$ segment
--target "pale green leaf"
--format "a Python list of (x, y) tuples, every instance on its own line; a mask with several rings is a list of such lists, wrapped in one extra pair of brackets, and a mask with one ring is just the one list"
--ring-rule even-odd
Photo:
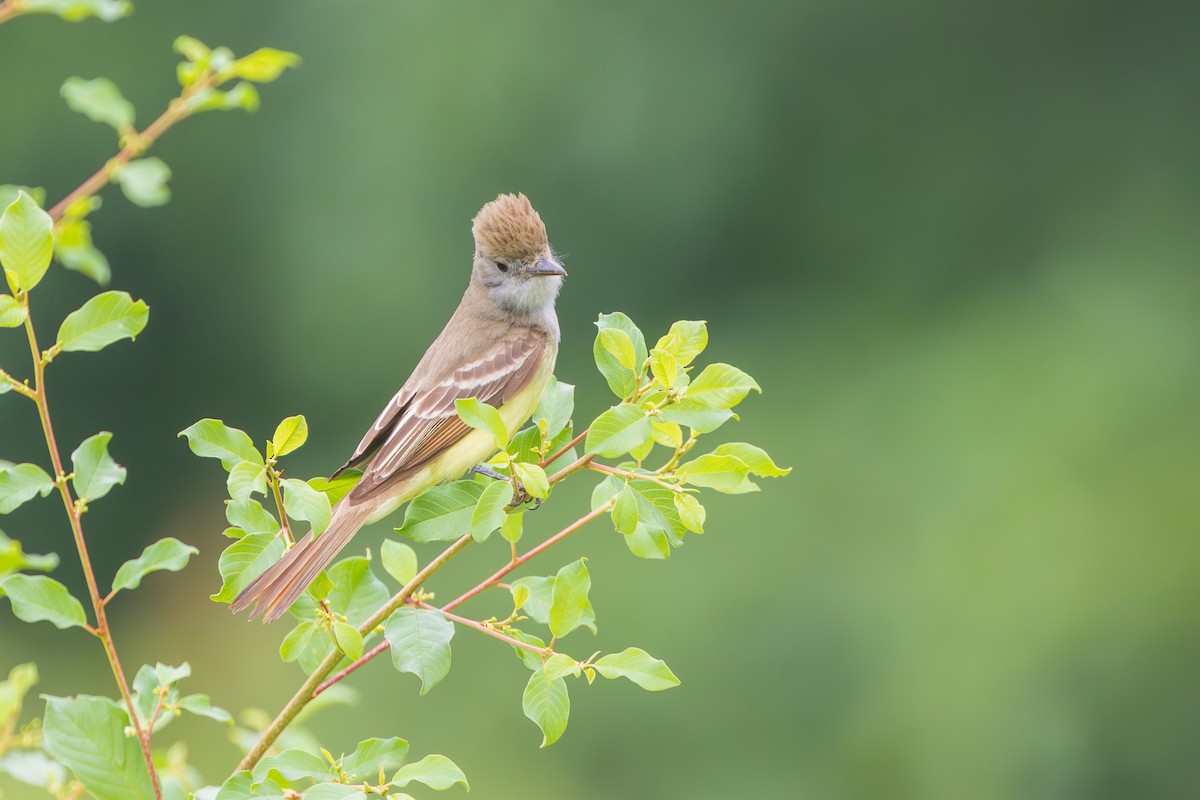
[(706, 516), (705, 508), (694, 495), (686, 493), (675, 493), (673, 500), (682, 523), (688, 530), (697, 533), (703, 533), (703, 526)]
[(0, 514), (8, 514), (37, 495), (46, 496), (56, 487), (50, 476), (37, 465), (26, 463), (13, 465), (0, 464)]
[(625, 677), (647, 691), (660, 691), (677, 686), (681, 683), (663, 661), (653, 657), (639, 648), (628, 648), (620, 653), (603, 656), (594, 663), (595, 669), (604, 677), (610, 679)]
[(123, 339), (135, 339), (143, 330), (148, 322), (149, 310), (143, 300), (134, 301), (127, 292), (107, 291), (90, 299), (81, 307), (67, 316), (60, 327), (57, 338), (57, 347), (66, 352), (88, 351), (94, 352)]
[(17, 197), (4, 211), (0, 219), (0, 264), (3, 268), (10, 288), (15, 294), (17, 290), (30, 290), (39, 283), (47, 270), (53, 254), (53, 223), (49, 215), (25, 191), (20, 191)]
[(23, 325), (27, 315), (23, 305), (10, 295), (4, 294), (0, 294), (0, 327), (7, 328), (14, 328)]
[(586, 614), (591, 608), (588, 596), (591, 584), (590, 578), (584, 559), (580, 559), (559, 570), (554, 581), (551, 604), (548, 619), (549, 628), (556, 638), (562, 638), (584, 622)]
[(618, 328), (601, 328), (598, 333), (598, 338), (601, 345), (615, 360), (617, 364), (625, 370), (636, 371), (637, 367), (635, 363), (636, 357), (633, 341), (626, 332)]
[(709, 365), (697, 376), (692, 380), (686, 391), (686, 399), (692, 402), (708, 408), (729, 409), (741, 402), (752, 389), (761, 393), (761, 388), (749, 375), (737, 368), (724, 363), (715, 363)]
[(649, 359), (651, 373), (662, 388), (669, 389), (675, 386), (679, 375), (679, 366), (673, 354), (666, 350), (655, 348), (650, 351)]
[(31, 662), (17, 665), (11, 669), (6, 680), (0, 683), (0, 726), (17, 717), (24, 703), (26, 696), (31, 688), (40, 681), (37, 665)]
[(101, 432), (86, 439), (71, 455), (74, 473), (73, 484), (76, 493), (79, 497), (89, 501), (103, 497), (116, 485), (124, 483), (128, 471), (116, 463), (109, 454), (108, 445), (113, 435), (107, 432)]
[(281, 484), (284, 491), (284, 505), (288, 515), (295, 519), (305, 520), (311, 524), (314, 532), (318, 535), (324, 531), (331, 519), (331, 505), (329, 499), (325, 494), (314, 489), (302, 480), (296, 479), (282, 479)]
[(137, 588), (144, 577), (153, 571), (162, 571), (179, 572), (186, 566), (191, 556), (199, 553), (196, 548), (185, 544), (176, 539), (168, 537), (147, 546), (139, 557), (126, 562), (119, 568), (113, 580), (112, 587), (114, 591)]
[(211, 596), (212, 600), (222, 603), (229, 603), (250, 583), (278, 560), (284, 554), (285, 546), (283, 538), (276, 533), (251, 533), (230, 545), (219, 557), (218, 568), (224, 583), (219, 592)]
[(507, 428), (496, 408), (482, 402), (478, 398), (468, 397), (455, 400), (456, 411), (461, 420), (473, 428), (491, 433), (498, 449), (504, 449), (508, 443), (509, 435)]
[(226, 516), (229, 523), (247, 533), (277, 533), (281, 526), (272, 514), (264, 509), (261, 503), (252, 499), (245, 503), (238, 503), (234, 501), (226, 501)]
[(474, 539), (478, 542), (485, 542), (489, 535), (502, 525), (506, 517), (506, 510), (513, 497), (513, 487), (508, 481), (494, 481), (484, 489), (478, 500), (471, 517), (471, 528)]
[(301, 59), (297, 54), (272, 48), (262, 48), (233, 62), (228, 69), (228, 76), (241, 78), (259, 83), (271, 82), (278, 78), (286, 69), (300, 65)]
[(21, 12), (34, 13), (52, 13), (69, 22), (75, 22), (94, 17), (107, 22), (114, 21), (132, 12), (133, 6), (129, 0), (22, 0)]
[(617, 501), (611, 512), (612, 519), (616, 532), (623, 534), (632, 534), (638, 524), (638, 501), (636, 493), (626, 484), (617, 497)]
[(552, 378), (544, 392), (533, 415), (534, 421), (545, 421), (545, 427), (543, 433), (547, 440), (553, 439), (565, 428), (570, 421), (574, 408), (574, 385), (564, 383)]
[(271, 440), (274, 446), (274, 452), (276, 457), (282, 456), (294, 451), (304, 444), (308, 436), (308, 426), (304, 415), (297, 415), (286, 418), (279, 423)]
[(550, 678), (543, 667), (533, 672), (523, 693), (522, 704), (525, 716), (537, 724), (543, 734), (542, 747), (546, 747), (559, 739), (567, 727), (570, 705), (568, 690), (562, 678)]
[(569, 676), (578, 677), (581, 672), (581, 664), (571, 657), (561, 653), (553, 653), (545, 660), (543, 668), (546, 674), (547, 680)]
[(120, 167), (113, 173), (112, 180), (119, 185), (128, 199), (136, 205), (143, 207), (152, 207), (165, 204), (170, 198), (170, 190), (167, 184), (171, 176), (171, 170), (161, 159), (150, 157), (132, 161)]
[(67, 78), (61, 88), (60, 93), (72, 110), (83, 114), (93, 121), (108, 125), (119, 131), (133, 125), (135, 118), (134, 107), (122, 94), (116, 85), (106, 78), (84, 79), (77, 77)]
[(523, 530), (524, 512), (521, 511), (507, 514), (499, 529), (500, 534), (503, 538), (511, 543), (515, 543), (520, 540)]
[(191, 714), (207, 718), (227, 724), (233, 725), (233, 718), (228, 711), (213, 705), (208, 695), (202, 694), (196, 694), (183, 697), (179, 700), (178, 706), (183, 710)]
[(346, 469), (335, 477), (330, 479), (321, 477), (309, 479), (308, 484), (315, 489), (325, 494), (329, 498), (331, 505), (335, 505), (350, 492), (362, 477), (362, 471), (357, 469)]
[(548, 497), (550, 489), (548, 477), (543, 469), (535, 463), (514, 462), (511, 467), (519, 481), (530, 496), (543, 499)]
[(154, 795), (138, 741), (124, 732), (129, 723), (128, 715), (108, 699), (81, 695), (73, 698), (48, 697), (43, 727), (44, 746), (48, 753), (72, 772), (90, 794), (98, 800), (151, 800)]
[(659, 339), (656, 348), (670, 353), (680, 368), (688, 366), (706, 348), (708, 341), (706, 321), (677, 321), (671, 327), (666, 335)]
[(394, 784), (403, 787), (414, 781), (421, 783), (435, 790), (446, 790), (459, 783), (469, 790), (469, 786), (465, 775), (455, 763), (444, 756), (432, 754), (412, 764), (405, 765), (398, 770), (390, 780)]
[(21, 750), (9, 749), (0, 759), (0, 775), (7, 775), (20, 782), (28, 785), (47, 789), (64, 785), (67, 781), (67, 773), (64, 767), (51, 759), (42, 750)]
[(666, 406), (661, 411), (661, 418), (666, 421), (689, 427), (698, 433), (706, 433), (714, 431), (730, 419), (737, 418), (733, 411), (725, 408), (712, 408), (686, 399)]
[(408, 742), (398, 737), (386, 738), (388, 739), (373, 738), (365, 740), (358, 744), (354, 752), (343, 760), (342, 768), (348, 773), (366, 781), (373, 781), (377, 779), (379, 771), (389, 772), (402, 765), (409, 748)]
[(21, 542), (9, 538), (0, 530), (0, 578), (17, 571), (28, 570), (50, 571), (56, 568), (59, 563), (58, 555), (52, 554), (45, 555), (29, 554), (24, 552)]
[(717, 455), (707, 454), (680, 465), (675, 474), (679, 479), (691, 485), (715, 489), (724, 493), (736, 494), (751, 491), (758, 491), (758, 486), (747, 480), (748, 466), (738, 458), (731, 455)]
[(440, 611), (403, 607), (396, 611), (388, 618), (385, 629), (385, 636), (390, 643), (393, 664), (398, 671), (415, 674), (422, 682), (421, 695), (425, 694), (445, 677), (450, 668), (451, 660), (450, 642), (454, 634), (454, 625)]
[(227, 480), (227, 489), (230, 497), (235, 503), (244, 504), (248, 503), (252, 494), (266, 495), (268, 488), (268, 482), (266, 466), (247, 461), (243, 461), (234, 465), (230, 471)]
[(719, 445), (712, 454), (717, 456), (728, 455), (736, 457), (745, 463), (750, 473), (760, 477), (781, 477), (790, 473), (792, 468), (780, 468), (762, 448), (746, 443), (737, 442)]
[(48, 621), (58, 628), (83, 627), (86, 623), (86, 615), (80, 602), (69, 593), (65, 586), (49, 577), (14, 574), (0, 581), (0, 594), (7, 596), (11, 602), (14, 615), (24, 622)]
[(652, 429), (650, 418), (637, 406), (627, 403), (622, 403), (603, 412), (591, 425), (585, 444), (587, 452), (610, 458), (619, 457), (642, 444), (651, 437)]
[(485, 487), (472, 480), (460, 480), (428, 489), (409, 503), (406, 512), (404, 524), (395, 531), (419, 543), (452, 540), (472, 530), (471, 520), (478, 500)]
[(363, 638), (355, 627), (344, 622), (337, 621), (333, 626), (333, 634), (339, 650), (352, 661), (362, 657), (364, 647)]
[(408, 545), (393, 539), (385, 539), (381, 546), (381, 561), (384, 568), (401, 586), (405, 586), (414, 578), (418, 571), (418, 561), (415, 551)]
[(55, 253), (61, 263), (68, 268), (86, 275), (101, 285), (107, 285), (111, 278), (111, 268), (105, 256), (93, 245), (90, 223), (83, 219), (72, 219), (68, 218), (60, 226), (56, 233), (55, 244)]

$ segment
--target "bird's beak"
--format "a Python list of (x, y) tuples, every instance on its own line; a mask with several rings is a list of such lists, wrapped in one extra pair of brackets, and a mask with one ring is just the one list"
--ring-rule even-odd
[(558, 261), (552, 258), (542, 258), (526, 270), (527, 274), (538, 276), (566, 276), (567, 272)]

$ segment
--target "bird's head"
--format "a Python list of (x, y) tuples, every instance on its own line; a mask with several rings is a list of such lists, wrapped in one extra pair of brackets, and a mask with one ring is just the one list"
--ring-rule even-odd
[(473, 280), (487, 289), (496, 302), (510, 311), (528, 313), (552, 305), (566, 272), (551, 252), (544, 223), (523, 194), (501, 194), (494, 200), (484, 205), (473, 221), (472, 230), (475, 242)]

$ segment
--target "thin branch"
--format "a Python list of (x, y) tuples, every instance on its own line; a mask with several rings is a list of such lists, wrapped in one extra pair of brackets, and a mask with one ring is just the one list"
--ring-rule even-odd
[(592, 462), (587, 465), (589, 469), (606, 474), (623, 477), (632, 480), (639, 480), (646, 481), (657, 484), (674, 492), (681, 491), (678, 485), (669, 483), (653, 475), (644, 474), (631, 472), (626, 470)]
[(448, 619), (454, 622), (476, 630), (505, 642), (516, 647), (522, 648), (538, 654), (544, 657), (549, 656), (553, 651), (548, 647), (543, 648), (518, 640), (477, 621), (457, 615), (423, 602), (417, 602), (417, 606), (424, 609), (439, 611)]
[(26, 312), (25, 327), (34, 365), (35, 377), (34, 382), (35, 400), (54, 472), (55, 481), (66, 510), (96, 618), (95, 632), (102, 644), (130, 717), (131, 723), (137, 736), (156, 798), (162, 799), (162, 791), (151, 753), (149, 735), (143, 729), (135, 708), (128, 682), (117, 653), (115, 643), (105, 614), (105, 602), (100, 594), (82, 528), (79, 509), (71, 495), (49, 412), (45, 380), (45, 364), (42, 359), (30, 312), (28, 293), (22, 293), (21, 299)]
[(554, 462), (572, 449), (585, 439), (590, 429), (586, 428), (566, 445), (554, 454), (542, 460), (540, 466), (544, 467)]
[(36, 392), (23, 382), (19, 381), (2, 369), (0, 369), (0, 381), (7, 383), (12, 390), (36, 402), (37, 396)]
[[(259, 740), (238, 765), (237, 771), (250, 770), (265, 756), (271, 746), (305, 706), (320, 693), (365, 662), (363, 658), (348, 667), (332, 680), (326, 681), (342, 658), (342, 653), (335, 648), (321, 663), (301, 686), (263, 733)], [(412, 594), (431, 576), (473, 540), (471, 534), (466, 534), (458, 539), (423, 569), (405, 586), (363, 624), (358, 630), (364, 636), (384, 622), (393, 611), (403, 605)]]
[(585, 468), (594, 459), (594, 454), (586, 454), (548, 478), (549, 485), (554, 485), (580, 470)]

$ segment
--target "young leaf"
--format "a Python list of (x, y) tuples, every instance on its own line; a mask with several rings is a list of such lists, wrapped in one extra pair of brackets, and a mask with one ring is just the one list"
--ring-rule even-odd
[(471, 521), (478, 500), (483, 491), (483, 486), (472, 480), (460, 480), (451, 483), (430, 488), (410, 502), (406, 511), (404, 524), (395, 531), (419, 543), (434, 541), (450, 541), (473, 529)]
[(591, 425), (585, 444), (587, 452), (610, 458), (619, 457), (645, 442), (653, 434), (650, 419), (638, 406), (627, 403), (622, 403), (602, 413)]
[(271, 440), (275, 449), (275, 456), (279, 457), (294, 451), (304, 444), (308, 435), (308, 426), (304, 415), (296, 415), (285, 419), (279, 423)]
[(0, 725), (18, 716), (28, 692), (39, 680), (37, 665), (31, 662), (17, 665), (10, 670), (7, 680), (0, 682)]
[(227, 480), (227, 490), (232, 501), (239, 504), (245, 504), (249, 502), (251, 494), (255, 493), (265, 495), (268, 490), (267, 467), (248, 461), (243, 461), (234, 465), (230, 471)]
[[(247, 533), (278, 533), (281, 527), (279, 523), (271, 513), (265, 510), (258, 501), (252, 499), (245, 503), (239, 503), (235, 501), (226, 501), (226, 516), (229, 523)], [(240, 535), (234, 538), (241, 538)]]
[[(648, 356), (644, 336), (634, 323), (623, 313), (617, 312), (610, 314), (601, 314), (596, 324), (599, 329), (593, 348), (593, 353), (598, 367), (612, 390), (618, 397), (625, 398), (630, 397), (637, 388), (637, 374)], [(609, 329), (622, 331), (629, 338), (633, 348), (633, 367), (626, 367), (621, 363), (621, 359), (608, 350), (601, 338), (602, 332)]]
[[(24, 552), (21, 542), (9, 538), (0, 530), (0, 579), (16, 571), (27, 570), (52, 571), (59, 565), (59, 557), (54, 554), (45, 555), (29, 554)], [(0, 720), (5, 715), (0, 712)]]
[(625, 370), (636, 371), (637, 367), (633, 341), (626, 332), (618, 328), (601, 328), (598, 333), (598, 338), (601, 345), (615, 360), (619, 366)]
[(9, 465), (0, 464), (0, 514), (8, 514), (38, 494), (44, 497), (53, 491), (55, 485), (52, 479), (37, 465), (26, 463), (25, 464)]
[(715, 363), (707, 366), (690, 384), (687, 389), (686, 398), (692, 402), (709, 408), (730, 409), (742, 401), (751, 390), (761, 392), (759, 385), (748, 375), (739, 369), (727, 364)]
[(264, 462), (262, 455), (256, 450), (250, 437), (242, 430), (227, 426), (221, 420), (211, 419), (202, 419), (177, 435), (187, 437), (190, 449), (198, 456), (219, 458), (224, 468), (229, 471), (239, 462), (248, 461), (261, 466)]
[(86, 220), (68, 218), (61, 223), (55, 239), (55, 253), (59, 261), (67, 268), (81, 273), (92, 279), (102, 286), (107, 285), (111, 278), (111, 268), (106, 257), (93, 244), (90, 224)]
[(186, 566), (191, 556), (199, 552), (196, 548), (185, 544), (176, 539), (168, 537), (147, 546), (140, 557), (126, 562), (118, 569), (112, 585), (113, 591), (138, 588), (143, 577), (152, 572), (157, 571), (179, 572)]
[(679, 375), (679, 367), (673, 354), (669, 351), (656, 348), (651, 350), (649, 355), (651, 373), (662, 388), (667, 389), (674, 387)]
[(714, 431), (730, 419), (736, 416), (731, 410), (724, 408), (711, 408), (686, 399), (666, 406), (661, 411), (661, 418), (669, 422), (687, 426), (697, 433), (706, 433)]
[(251, 582), (277, 561), (283, 554), (285, 547), (283, 539), (276, 533), (255, 533), (247, 535), (229, 546), (220, 556), (218, 566), (223, 583), (219, 592), (211, 596), (212, 601), (229, 604)]
[(473, 428), (491, 433), (498, 449), (504, 449), (508, 443), (509, 435), (507, 428), (496, 408), (482, 402), (477, 398), (470, 397), (456, 399), (455, 404), (458, 416), (468, 425)]
[(676, 471), (676, 476), (690, 485), (711, 488), (724, 493), (733, 494), (758, 491), (759, 487), (747, 479), (747, 465), (735, 456), (727, 455), (710, 455), (700, 456), (680, 466)]
[(326, 599), (331, 609), (346, 616), (348, 622), (355, 626), (360, 626), (382, 605), (386, 602), (391, 593), (383, 583), (372, 573), (370, 560), (360, 555), (340, 560), (326, 572), (332, 584)]
[(80, 602), (69, 593), (65, 586), (49, 577), (14, 574), (0, 581), (0, 594), (8, 596), (15, 616), (26, 623), (47, 621), (60, 629), (83, 627), (86, 623), (85, 612)]
[(506, 509), (513, 497), (513, 487), (508, 481), (494, 481), (484, 489), (472, 513), (471, 528), (475, 541), (483, 543), (506, 519)]
[(126, 197), (134, 204), (143, 207), (161, 206), (170, 200), (170, 190), (167, 184), (171, 176), (171, 170), (160, 158), (150, 157), (132, 161), (117, 169), (111, 179), (121, 187)]
[(399, 767), (403, 762), (409, 747), (408, 742), (398, 737), (384, 739), (372, 738), (361, 742), (352, 754), (343, 760), (342, 767), (347, 773), (363, 780), (374, 780), (380, 771), (389, 772)]
[(322, 780), (330, 777), (330, 765), (318, 755), (298, 749), (291, 749), (262, 760), (254, 770), (255, 783), (264, 781), (272, 773), (276, 773), (285, 781), (298, 781), (306, 779)]
[(445, 677), (450, 668), (451, 658), (450, 642), (454, 634), (454, 624), (445, 618), (440, 611), (403, 607), (394, 612), (386, 621), (385, 636), (391, 645), (392, 662), (398, 671), (412, 673), (422, 681), (421, 695), (425, 694)]
[(705, 321), (677, 321), (672, 325), (667, 334), (658, 341), (656, 348), (668, 352), (673, 356), (679, 367), (687, 367), (706, 348), (708, 341), (708, 333)]
[(542, 747), (546, 747), (561, 737), (567, 725), (570, 707), (568, 690), (562, 678), (552, 678), (547, 675), (544, 665), (533, 672), (523, 693), (522, 704), (525, 716), (537, 724), (543, 734)]
[(107, 432), (101, 432), (86, 439), (71, 455), (74, 472), (73, 485), (78, 496), (88, 501), (98, 499), (106, 495), (113, 486), (124, 483), (128, 471), (117, 464), (108, 453), (108, 445), (113, 435)]
[(413, 781), (421, 783), (435, 790), (446, 790), (457, 784), (462, 784), (469, 792), (469, 786), (465, 775), (455, 763), (444, 756), (433, 754), (425, 757), (418, 762), (401, 767), (391, 779), (392, 783), (403, 788)]
[(364, 647), (363, 638), (355, 627), (347, 623), (338, 621), (334, 623), (333, 632), (339, 650), (352, 661), (356, 660), (362, 656)]
[(119, 131), (131, 127), (135, 119), (134, 107), (123, 95), (113, 82), (105, 78), (99, 78), (88, 80), (77, 77), (70, 77), (63, 83), (60, 92), (69, 108), (86, 116), (93, 121), (108, 125)]
[(285, 662), (291, 662), (300, 657), (302, 653), (310, 647), (314, 635), (323, 631), (320, 621), (314, 620), (302, 620), (294, 629), (287, 634), (280, 646), (279, 651), (280, 658)]
[(70, 769), (89, 794), (99, 800), (152, 800), (154, 794), (136, 737), (126, 736), (124, 730), (130, 724), (127, 714), (109, 699), (82, 695), (72, 698), (48, 697), (43, 726), (43, 738), (46, 751), (55, 759)]
[(589, 574), (583, 558), (559, 570), (555, 578), (548, 620), (550, 629), (556, 638), (561, 638), (583, 623), (586, 614), (591, 608), (588, 596), (591, 584)]
[(547, 658), (543, 667), (548, 680), (565, 677), (571, 675), (578, 677), (581, 671), (581, 665), (571, 657), (561, 653), (554, 653)]
[(133, 340), (144, 329), (148, 321), (149, 309), (142, 300), (135, 301), (125, 292), (107, 291), (90, 299), (79, 309), (70, 313), (60, 327), (57, 338), (57, 345), (63, 352), (98, 351), (113, 343), (127, 338)]
[(134, 6), (127, 0), (25, 0), (21, 5), (22, 12), (35, 13), (52, 13), (69, 22), (77, 22), (93, 16), (107, 22), (114, 21), (130, 13)]
[(745, 463), (750, 473), (760, 477), (781, 477), (790, 473), (793, 468), (780, 468), (762, 448), (746, 443), (737, 442), (723, 444), (717, 447), (713, 454), (717, 456), (728, 455), (736, 457)]
[(549, 495), (550, 487), (544, 470), (536, 464), (520, 462), (513, 462), (512, 468), (516, 474), (518, 480), (530, 496), (537, 498), (545, 499)]
[(309, 479), (308, 484), (313, 488), (325, 494), (329, 499), (331, 505), (335, 505), (350, 492), (362, 477), (362, 471), (355, 469), (347, 469), (332, 479), (320, 477)]
[(706, 510), (694, 495), (685, 493), (674, 493), (673, 500), (678, 514), (683, 525), (690, 531), (697, 533), (703, 533), (703, 526), (706, 516)]
[(381, 561), (384, 568), (401, 586), (405, 586), (414, 578), (418, 571), (418, 561), (414, 550), (408, 545), (393, 539), (385, 539), (381, 546)]
[(0, 294), (0, 327), (7, 328), (15, 328), (24, 324), (27, 314), (24, 308), (12, 295)]
[(534, 421), (545, 420), (545, 429), (543, 434), (547, 440), (551, 440), (559, 434), (570, 421), (574, 408), (574, 385), (564, 383), (552, 378), (541, 398), (533, 416)]
[(298, 66), (302, 60), (297, 54), (272, 48), (262, 48), (234, 62), (228, 69), (229, 76), (242, 78), (259, 83), (273, 82), (288, 68)]
[(628, 648), (620, 653), (603, 656), (593, 664), (597, 671), (604, 677), (610, 679), (626, 677), (647, 691), (660, 691), (677, 686), (681, 683), (663, 661), (655, 658), (639, 648)]
[(284, 491), (284, 505), (289, 516), (309, 522), (317, 535), (323, 532), (331, 520), (331, 505), (327, 496), (313, 488), (303, 481), (296, 479), (285, 479), (281, 481)]
[(49, 215), (25, 191), (20, 191), (17, 197), (5, 210), (0, 218), (0, 264), (3, 268), (9, 285), (14, 294), (19, 290), (31, 290), (39, 283), (47, 270), (53, 253), (53, 223)]
[(524, 511), (507, 514), (499, 529), (500, 534), (505, 540), (515, 544), (520, 539), (523, 532), (523, 523)]
[(615, 529), (619, 533), (627, 535), (632, 533), (638, 524), (638, 502), (636, 493), (626, 484), (619, 495), (611, 513)]
[(178, 701), (179, 708), (193, 715), (204, 717), (227, 724), (232, 725), (234, 721), (229, 712), (213, 705), (208, 695), (202, 694), (196, 694), (183, 697)]

